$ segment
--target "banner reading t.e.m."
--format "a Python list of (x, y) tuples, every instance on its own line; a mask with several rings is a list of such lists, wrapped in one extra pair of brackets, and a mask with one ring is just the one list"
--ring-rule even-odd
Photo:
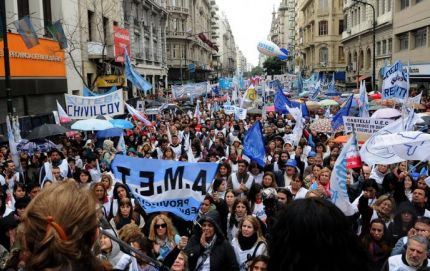
[(73, 119), (86, 119), (95, 117), (101, 115), (113, 116), (114, 115), (124, 114), (124, 104), (123, 100), (122, 89), (116, 91), (106, 95), (95, 96), (91, 97), (87, 97), (65, 94), (66, 107), (68, 116)]
[(115, 159), (112, 162), (112, 170), (116, 178), (120, 180), (127, 185), (146, 213), (150, 213), (162, 211), (169, 211), (186, 220), (191, 221), (195, 219), (199, 211), (200, 204), (204, 199), (208, 190), (211, 186), (218, 168), (218, 163), (194, 163), (164, 160), (138, 158), (121, 155), (115, 155)]

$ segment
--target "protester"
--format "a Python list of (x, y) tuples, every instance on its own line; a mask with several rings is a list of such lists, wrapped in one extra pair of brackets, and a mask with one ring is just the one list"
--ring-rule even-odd
[[(75, 182), (67, 181), (65, 182), (53, 184), (42, 191), (30, 204), (23, 217), (23, 221), (25, 228), (25, 237), (26, 245), (31, 255), (27, 260), (25, 270), (98, 270), (109, 270), (92, 253), (91, 249), (97, 237), (98, 222), (96, 215), (96, 203), (89, 191), (78, 187)], [(61, 201), (57, 200), (61, 197)]]
[(264, 238), (260, 228), (260, 222), (253, 216), (247, 216), (240, 222), (239, 230), (237, 236), (232, 240), (232, 244), (240, 270), (244, 271), (248, 270), (249, 267), (254, 258), (258, 256), (267, 254), (267, 246)]

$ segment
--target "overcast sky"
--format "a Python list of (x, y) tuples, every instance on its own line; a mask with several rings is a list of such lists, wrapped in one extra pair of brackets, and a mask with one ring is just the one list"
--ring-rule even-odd
[(236, 44), (246, 57), (248, 63), (252, 63), (254, 66), (258, 65), (258, 56), (257, 45), (260, 40), (266, 40), (269, 33), (274, 5), (276, 9), (277, 9), (281, 0), (216, 0), (219, 7), (220, 11), (224, 11), (230, 23)]

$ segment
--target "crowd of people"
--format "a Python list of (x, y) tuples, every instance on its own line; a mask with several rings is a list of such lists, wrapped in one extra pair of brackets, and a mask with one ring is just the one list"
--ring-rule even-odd
[[(347, 217), (331, 203), (330, 179), (334, 165), (342, 149), (342, 144), (336, 143), (337, 133), (320, 133), (308, 128), (315, 118), (324, 118), (324, 110), (312, 111), (299, 142), (290, 141), (295, 122), (291, 116), (268, 112), (266, 116), (248, 115), (246, 119), (239, 120), (221, 111), (215, 112), (206, 110), (210, 100), (201, 100), (201, 113), (195, 115), (184, 112), (166, 112), (156, 116), (151, 127), (131, 118), (136, 127), (125, 131), (126, 155), (140, 158), (193, 162), (210, 162), (219, 163), (218, 171), (194, 221), (185, 221), (169, 212), (146, 213), (123, 183), (112, 175), (111, 164), (117, 154), (118, 138), (100, 139), (92, 133), (76, 133), (55, 138), (58, 147), (45, 152), (19, 152), (20, 165), (15, 164), (9, 146), (0, 146), (1, 183), (0, 202), (0, 270), (199, 270), (241, 270), (429, 270), (430, 210), (428, 199), (429, 188), (424, 180), (428, 177), (428, 164), (409, 161), (393, 164), (366, 165), (349, 171), (346, 179), (349, 198), (357, 213)], [(249, 128), (257, 121), (262, 122), (266, 154), (264, 168), (244, 155), (244, 139)], [(108, 232), (129, 245), (125, 246), (102, 232)], [(415, 166), (414, 174), (408, 170)]]

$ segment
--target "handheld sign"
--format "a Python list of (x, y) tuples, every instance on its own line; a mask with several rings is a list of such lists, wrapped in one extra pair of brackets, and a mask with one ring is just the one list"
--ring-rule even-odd
[(164, 160), (138, 158), (121, 155), (116, 155), (112, 163), (112, 170), (116, 178), (120, 180), (127, 185), (132, 193), (146, 213), (151, 213), (161, 211), (169, 211), (182, 218), (189, 221), (195, 220), (199, 210), (200, 205), (213, 181), (219, 164), (213, 163), (193, 163)]

